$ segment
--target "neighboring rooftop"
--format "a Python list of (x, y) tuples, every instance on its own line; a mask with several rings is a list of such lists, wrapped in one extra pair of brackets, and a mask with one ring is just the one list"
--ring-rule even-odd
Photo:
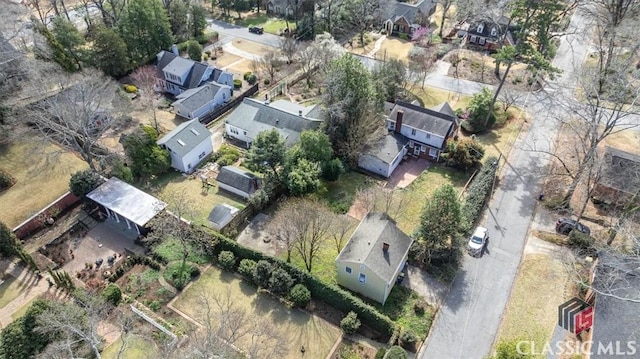
[(163, 145), (181, 157), (187, 154), (205, 140), (210, 139), (211, 134), (207, 128), (196, 119), (185, 122), (181, 124), (157, 141), (158, 145)]
[(388, 0), (387, 10), (384, 18), (395, 22), (403, 17), (411, 24), (415, 22), (417, 16), (419, 11), (428, 16), (436, 5), (435, 1), (429, 0), (419, 0), (414, 4), (392, 0)]
[(396, 121), (398, 111), (403, 110), (403, 115), (402, 124), (437, 135), (442, 137), (446, 137), (452, 129), (456, 121), (455, 115), (448, 104), (441, 104), (435, 107), (446, 111), (446, 113), (442, 113), (434, 109), (428, 109), (420, 106), (397, 100), (394, 107), (388, 115), (389, 120)]
[(171, 106), (182, 105), (189, 114), (197, 110), (214, 99), (217, 93), (224, 87), (228, 87), (229, 86), (217, 84), (212, 82), (207, 82), (202, 86), (189, 89), (176, 96), (177, 100)]
[(115, 177), (114, 176), (87, 195), (88, 198), (126, 218), (140, 226), (146, 225), (153, 217), (164, 209), (167, 204), (127, 183), (126, 183)]
[(366, 147), (365, 152), (367, 154), (378, 158), (387, 164), (391, 164), (401, 150), (408, 142), (407, 138), (399, 133), (391, 132), (383, 135), (378, 140), (373, 142)]
[[(413, 240), (404, 233), (397, 227), (395, 222), (386, 214), (382, 213), (369, 213), (361, 222), (347, 244), (337, 257), (336, 261), (341, 261), (365, 264), (371, 270), (375, 273), (382, 279), (388, 282), (392, 279), (408, 252)], [(383, 244), (388, 244), (387, 251), (383, 250)]]
[(232, 217), (239, 211), (238, 209), (225, 203), (221, 204), (218, 204), (213, 208), (208, 217), (208, 220), (217, 227), (220, 228), (227, 224)]
[(288, 101), (280, 100), (268, 104), (264, 102), (249, 98), (245, 98), (241, 104), (227, 117), (226, 122), (230, 125), (247, 131), (246, 135), (250, 138), (255, 139), (260, 132), (275, 129), (285, 138), (287, 146), (291, 146), (299, 141), (300, 133), (306, 130), (313, 130), (319, 128), (322, 122), (321, 119), (308, 117), (309, 114), (316, 114), (315, 106), (311, 106), (305, 107)]
[(252, 194), (259, 188), (259, 178), (253, 174), (233, 166), (223, 166), (220, 170), (216, 179), (219, 182), (239, 190), (245, 193)]
[(640, 156), (608, 146), (606, 146), (604, 155), (605, 161), (599, 183), (622, 192), (632, 194), (640, 190)]

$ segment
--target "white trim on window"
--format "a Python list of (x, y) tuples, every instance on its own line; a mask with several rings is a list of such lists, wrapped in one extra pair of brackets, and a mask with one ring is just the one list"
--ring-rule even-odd
[(345, 272), (349, 274), (352, 274), (352, 268), (351, 268), (347, 266), (345, 268)]
[(359, 279), (358, 277), (359, 282), (364, 283), (366, 283), (366, 274), (363, 273), (359, 273)]

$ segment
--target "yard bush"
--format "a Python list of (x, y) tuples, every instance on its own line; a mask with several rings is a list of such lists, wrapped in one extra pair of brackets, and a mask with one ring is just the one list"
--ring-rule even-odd
[(400, 343), (403, 348), (410, 351), (415, 351), (415, 346), (417, 342), (417, 337), (412, 331), (408, 330), (403, 330), (403, 331), (400, 336)]
[(236, 260), (235, 256), (233, 252), (227, 251), (223, 251), (221, 252), (220, 252), (217, 258), (218, 258), (218, 264), (224, 269), (229, 271), (233, 271), (235, 268)]
[(268, 79), (264, 79), (263, 83), (265, 84), (263, 85), (269, 85), (270, 84), (270, 80)]
[(383, 359), (387, 351), (386, 348), (380, 348), (376, 353), (374, 359)]
[(269, 264), (274, 264), (284, 269), (289, 273), (296, 283), (304, 284), (308, 288), (311, 293), (312, 297), (322, 301), (328, 305), (344, 313), (352, 311), (356, 313), (363, 324), (384, 335), (391, 335), (394, 331), (395, 325), (388, 316), (382, 314), (372, 306), (368, 304), (353, 294), (335, 285), (325, 283), (313, 275), (293, 265), (282, 260), (265, 255), (262, 253), (243, 246), (232, 240), (218, 233), (210, 232), (210, 235), (215, 238), (215, 247), (209, 249), (208, 255), (214, 255), (223, 250), (228, 250), (233, 252), (237, 258), (250, 259), (258, 262), (265, 261)]
[(235, 79), (233, 81), (234, 87), (235, 89), (239, 89), (242, 87), (242, 83), (241, 80)]
[(70, 191), (75, 195), (79, 197), (83, 197), (87, 194), (92, 191), (99, 186), (103, 182), (99, 174), (92, 170), (88, 169), (86, 170), (80, 171), (73, 173), (70, 179), (69, 186)]
[(490, 194), (496, 174), (498, 159), (492, 156), (488, 158), (483, 166), (472, 181), (468, 189), (462, 209), (463, 222), (461, 228), (466, 232), (470, 231), (480, 216), (487, 198)]
[(166, 281), (178, 290), (182, 290), (190, 280), (199, 275), (199, 269), (190, 263), (185, 263), (184, 268), (182, 262), (177, 261), (169, 264), (165, 269), (163, 276)]
[(122, 298), (122, 292), (120, 288), (114, 283), (109, 283), (102, 292), (101, 294), (104, 299), (115, 306), (117, 306), (120, 302)]
[(336, 181), (339, 177), (339, 176), (345, 172), (344, 167), (340, 159), (336, 158), (329, 161), (323, 166), (322, 176), (325, 180), (330, 181)]
[(591, 249), (595, 241), (593, 237), (576, 230), (572, 230), (569, 234), (568, 239), (568, 243), (572, 246), (576, 247), (582, 250), (587, 250)]
[(254, 271), (254, 282), (259, 286), (263, 288), (268, 288), (271, 275), (272, 270), (273, 272), (273, 266), (269, 261), (265, 260), (259, 260), (256, 264)]
[(291, 290), (289, 294), (289, 299), (298, 307), (303, 308), (307, 306), (311, 299), (311, 294), (309, 290), (302, 284), (296, 284)]
[(340, 325), (341, 328), (345, 334), (350, 335), (355, 334), (359, 328), (361, 324), (360, 320), (358, 318), (356, 313), (352, 311), (351, 311), (341, 320)]
[(237, 160), (239, 158), (232, 155), (228, 154), (219, 158), (216, 162), (219, 166), (226, 166), (233, 165)]
[(1, 169), (0, 170), (0, 192), (4, 190), (5, 189), (10, 188), (14, 183), (15, 185), (15, 180), (12, 176)]
[(248, 259), (242, 259), (238, 268), (238, 272), (246, 279), (250, 282), (254, 284), (254, 271), (256, 266), (256, 262), (254, 260)]
[(137, 93), (138, 90), (136, 86), (134, 85), (129, 84), (125, 84), (124, 87), (125, 92), (128, 93), (132, 94)]
[(159, 310), (161, 306), (160, 302), (156, 300), (154, 300), (148, 304), (149, 309), (155, 312)]
[(255, 74), (251, 74), (246, 80), (250, 85), (254, 85), (257, 81), (258, 80), (256, 75)]
[(392, 346), (386, 353), (383, 359), (407, 359), (408, 357), (407, 353), (406, 352), (402, 347), (396, 346)]
[(252, 72), (250, 71), (248, 71), (243, 74), (243, 79), (246, 81), (248, 81), (248, 77), (252, 75)]
[(288, 294), (290, 289), (293, 285), (294, 281), (291, 277), (288, 272), (281, 268), (276, 268), (272, 273), (269, 280), (269, 288), (272, 293), (279, 296), (284, 297)]

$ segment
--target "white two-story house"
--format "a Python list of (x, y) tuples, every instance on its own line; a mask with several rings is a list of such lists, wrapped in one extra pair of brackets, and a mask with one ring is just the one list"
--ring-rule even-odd
[(389, 111), (386, 118), (387, 133), (379, 139), (366, 148), (358, 163), (359, 167), (386, 178), (390, 177), (395, 169), (405, 157), (420, 157), (435, 161), (439, 160), (441, 152), (445, 149), (446, 141), (457, 133), (458, 125), (457, 117), (447, 102), (430, 109), (418, 105), (396, 100), (396, 103), (388, 107)]
[(212, 82), (233, 87), (233, 74), (216, 68), (205, 63), (197, 62), (190, 59), (183, 58), (174, 53), (166, 51), (161, 51), (157, 56), (157, 67), (158, 75), (157, 90), (175, 95), (177, 95), (189, 89), (194, 89), (199, 87), (208, 82)]

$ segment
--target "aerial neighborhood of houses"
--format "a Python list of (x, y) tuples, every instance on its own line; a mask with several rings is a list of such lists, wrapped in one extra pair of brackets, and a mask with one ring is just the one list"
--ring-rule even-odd
[(640, 4), (636, 1), (487, 1), (478, 4), (463, 0), (353, 0), (193, 2), (186, 0), (111, 0), (107, 2), (0, 0), (0, 80), (0, 358), (343, 358), (581, 358), (638, 357), (640, 312), (640, 89), (640, 54), (634, 30), (640, 25)]

